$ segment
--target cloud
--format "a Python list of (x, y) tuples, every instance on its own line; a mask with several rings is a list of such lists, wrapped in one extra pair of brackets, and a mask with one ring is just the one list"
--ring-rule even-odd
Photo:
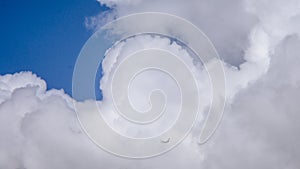
[[(294, 169), (299, 168), (300, 141), (299, 132), (300, 127), (297, 121), (300, 117), (299, 111), (300, 89), (299, 65), (300, 41), (299, 37), (300, 17), (299, 13), (300, 9), (299, 1), (244, 1), (232, 0), (225, 2), (200, 0), (192, 0), (188, 2), (180, 1), (163, 1), (155, 0), (151, 1), (135, 0), (120, 1), (112, 0), (100, 0), (100, 2), (114, 9), (100, 17), (96, 17), (88, 25), (96, 29), (103, 24), (103, 16), (107, 21), (113, 18), (136, 12), (153, 11), (166, 12), (186, 18), (194, 23), (205, 32), (215, 45), (225, 65), (225, 71), (227, 79), (227, 92), (228, 103), (225, 109), (225, 114), (220, 127), (210, 141), (203, 145), (197, 145), (197, 139), (202, 120), (201, 115), (191, 135), (180, 145), (169, 153), (154, 158), (142, 160), (132, 160), (116, 157), (100, 149), (88, 139), (82, 130), (76, 117), (73, 105), (74, 100), (61, 90), (46, 90), (46, 82), (30, 72), (23, 72), (10, 75), (0, 76), (0, 168), (11, 169), (24, 168), (28, 169), (67, 168), (79, 169), (84, 168), (211, 168), (272, 168), (283, 168)], [(160, 48), (179, 55), (195, 74), (203, 97), (202, 107), (204, 111), (210, 101), (209, 83), (206, 72), (201, 63), (194, 60), (194, 56), (186, 50), (184, 46), (165, 37), (142, 35), (131, 38), (108, 50), (102, 65), (104, 75), (101, 81), (101, 86), (104, 96), (104, 100), (100, 102), (106, 118), (117, 130), (131, 136), (141, 136), (154, 134), (152, 130), (145, 128), (137, 128), (116, 116), (112, 114), (111, 99), (109, 90), (112, 74), (118, 64), (132, 52), (147, 48)], [(134, 82), (133, 96), (132, 100), (137, 108), (142, 110), (147, 108), (147, 97), (142, 97), (155, 87), (163, 88), (169, 96), (176, 98), (177, 94), (172, 82), (165, 75), (148, 72), (147, 76), (142, 76)], [(174, 115), (169, 113), (162, 122), (154, 127), (155, 131), (172, 124), (165, 123)], [(172, 98), (169, 102), (169, 112), (176, 108), (177, 100)], [(148, 131), (141, 135), (140, 131)], [(165, 83), (152, 83), (157, 81)]]
[[(0, 105), (0, 132), (1, 136), (0, 149), (0, 168), (11, 169), (21, 168), (34, 169), (46, 169), (55, 168), (59, 169), (72, 168), (76, 169), (85, 168), (118, 168), (123, 167), (134, 168), (145, 167), (143, 168), (160, 167), (160, 164), (167, 166), (167, 164), (175, 158), (178, 160), (179, 164), (170, 164), (169, 166), (192, 166), (199, 161), (189, 162), (197, 156), (201, 157), (202, 153), (195, 149), (196, 143), (192, 146), (189, 145), (189, 141), (179, 147), (168, 155), (161, 158), (148, 159), (144, 161), (129, 160), (117, 157), (101, 150), (88, 138), (81, 128), (77, 119), (76, 114), (72, 105), (73, 100), (62, 91), (53, 89), (53, 90), (46, 91), (43, 85), (45, 82), (30, 72), (23, 72), (12, 75), (1, 76), (1, 82), (6, 86), (13, 86), (14, 82), (19, 82), (17, 87), (8, 92), (8, 96), (5, 96), (5, 100)], [(192, 154), (181, 159), (178, 152)]]
[(242, 91), (236, 96), (234, 104), (228, 107), (221, 125), (214, 138), (209, 142), (206, 159), (203, 165), (208, 168), (240, 168), (246, 166), (250, 168), (298, 168), (300, 164), (298, 160), (299, 156), (299, 124), (294, 120), (299, 118), (299, 106), (297, 103), (300, 97), (299, 88), (299, 76), (296, 77), (293, 71), (300, 60), (296, 56), (299, 51), (300, 39), (296, 36), (286, 37), (278, 46), (272, 56), (270, 68), (267, 74), (253, 85), (247, 89)]

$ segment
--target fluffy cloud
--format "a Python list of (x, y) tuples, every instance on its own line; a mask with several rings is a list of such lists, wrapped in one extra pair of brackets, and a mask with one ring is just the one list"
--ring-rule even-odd
[[(209, 37), (215, 45), (225, 65), (229, 103), (226, 108), (224, 117), (218, 130), (209, 142), (203, 145), (197, 145), (197, 139), (200, 128), (195, 128), (192, 133), (184, 142), (169, 153), (154, 158), (142, 160), (131, 160), (116, 157), (103, 151), (90, 141), (82, 130), (77, 120), (73, 105), (74, 100), (60, 90), (46, 90), (46, 82), (29, 72), (0, 76), (0, 168), (11, 169), (24, 168), (28, 169), (67, 168), (198, 168), (256, 168), (281, 168), (294, 169), (299, 168), (300, 141), (299, 132), (300, 126), (297, 121), (300, 117), (299, 111), (300, 87), (299, 65), (300, 41), (299, 37), (300, 19), (300, 6), (299, 1), (244, 1), (232, 0), (225, 2), (200, 0), (182, 1), (163, 1), (155, 0), (151, 1), (133, 0), (122, 1), (110, 0), (100, 0), (100, 2), (114, 9), (104, 15), (105, 19), (137, 12), (151, 11), (168, 12), (188, 19), (201, 28)], [(193, 62), (193, 56), (185, 50), (183, 46), (166, 38), (149, 36), (138, 36), (121, 43), (108, 51), (102, 65), (104, 75), (101, 81), (101, 88), (105, 97), (101, 104), (106, 111), (106, 117), (116, 129), (130, 135), (137, 135), (138, 131), (134, 131), (135, 126), (131, 126), (115, 116), (111, 116), (109, 89), (112, 73), (121, 60), (134, 51), (154, 47), (168, 50), (182, 57), (196, 75), (206, 102), (210, 100), (210, 94), (207, 90), (208, 82), (205, 72), (200, 63)], [(136, 82), (133, 100), (136, 104), (137, 108), (144, 109), (147, 101), (139, 98), (146, 93), (143, 87), (149, 79), (165, 81), (160, 87), (167, 87), (167, 92), (172, 96), (173, 87), (168, 88), (171, 83), (163, 76), (159, 76), (149, 73), (146, 78), (142, 77)], [(98, 17), (91, 18), (93, 22), (88, 22), (90, 27), (98, 28), (103, 22)], [(171, 109), (176, 105), (176, 100), (171, 100)], [(158, 124), (157, 128), (165, 127)]]
[(299, 160), (299, 124), (295, 121), (300, 117), (298, 101), (300, 99), (299, 86), (300, 77), (293, 73), (300, 61), (299, 56), (300, 39), (296, 36), (291, 36), (282, 41), (276, 49), (272, 56), (271, 65), (268, 73), (248, 89), (241, 92), (236, 96), (234, 104), (228, 107), (221, 125), (214, 138), (209, 142), (207, 153), (206, 159), (204, 163), (207, 168), (240, 168), (246, 166), (250, 168), (298, 168), (300, 164)]
[[(0, 105), (0, 131), (1, 135), (0, 150), (0, 168), (11, 169), (24, 168), (28, 169), (53, 168), (61, 169), (70, 168), (118, 168), (122, 167), (135, 168), (147, 168), (167, 166), (174, 167), (192, 166), (200, 162), (192, 160), (196, 157), (202, 158), (202, 153), (195, 148), (197, 144), (190, 145), (191, 140), (187, 141), (173, 151), (167, 156), (154, 158), (141, 161), (123, 159), (110, 154), (98, 148), (86, 135), (81, 128), (77, 119), (76, 114), (72, 105), (73, 100), (62, 91), (58, 90), (45, 91), (45, 82), (30, 72), (23, 72), (12, 75), (1, 76), (1, 81), (4, 86), (10, 86), (11, 90), (7, 90), (6, 94), (0, 96), (4, 100)], [(173, 159), (177, 159), (178, 164), (170, 163)], [(177, 155), (187, 153), (191, 155), (180, 156)], [(13, 88), (13, 83), (19, 84)], [(1, 91), (6, 89), (1, 88)]]

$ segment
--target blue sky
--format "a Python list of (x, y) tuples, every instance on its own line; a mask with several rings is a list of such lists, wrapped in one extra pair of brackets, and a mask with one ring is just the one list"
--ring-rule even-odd
[(93, 32), (85, 28), (84, 23), (85, 17), (97, 15), (99, 12), (107, 10), (109, 8), (100, 5), (96, 0), (63, 0), (59, 1), (43, 0), (22, 1), (0, 0), (0, 14), (1, 20), (0, 43), (1, 47), (0, 54), (0, 75), (24, 71), (31, 71), (46, 80), (49, 89), (54, 88), (59, 89), (63, 89), (69, 94), (71, 94), (73, 66), (80, 51), (86, 40), (91, 36)]

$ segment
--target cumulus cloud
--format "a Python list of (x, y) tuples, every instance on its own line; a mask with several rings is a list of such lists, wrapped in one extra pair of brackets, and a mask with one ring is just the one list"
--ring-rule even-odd
[[(225, 109), (225, 115), (219, 128), (210, 141), (203, 145), (197, 145), (197, 139), (202, 120), (201, 115), (191, 135), (181, 144), (169, 153), (154, 158), (142, 160), (132, 160), (116, 157), (100, 149), (88, 139), (79, 125), (73, 105), (74, 100), (61, 90), (46, 90), (46, 82), (30, 72), (24, 72), (0, 76), (0, 168), (6, 169), (77, 168), (214, 168), (279, 168), (295, 169), (299, 167), (300, 142), (299, 131), (300, 127), (296, 120), (300, 118), (299, 110), (300, 88), (299, 64), (300, 42), (299, 36), (300, 20), (300, 4), (298, 0), (284, 1), (245, 1), (231, 0), (226, 2), (202, 0), (185, 2), (180, 0), (164, 1), (128, 0), (124, 1), (112, 0), (98, 0), (113, 9), (107, 13), (88, 19), (86, 23), (90, 28), (98, 28), (110, 19), (132, 13), (150, 11), (166, 12), (183, 17), (194, 23), (205, 32), (215, 45), (225, 66), (227, 94), (228, 103)], [(167, 50), (181, 57), (194, 73), (203, 97), (202, 112), (208, 106), (210, 99), (209, 81), (205, 70), (200, 62), (180, 44), (165, 37), (145, 35), (141, 35), (127, 39), (107, 51), (106, 56), (102, 63), (103, 75), (100, 88), (103, 92), (104, 97), (103, 101), (87, 101), (98, 102), (103, 110), (107, 121), (120, 132), (132, 136), (151, 135), (153, 130), (142, 128), (130, 124), (113, 114), (112, 101), (109, 88), (113, 72), (121, 61), (134, 51), (149, 48), (158, 48)], [(167, 77), (156, 72), (148, 72), (147, 76), (141, 77), (135, 81), (132, 100), (137, 109), (145, 110), (148, 106), (146, 94), (153, 88), (159, 87), (164, 89), (171, 98), (177, 98), (178, 94)], [(166, 122), (174, 117), (170, 112), (177, 107), (177, 99), (169, 99), (169, 112), (162, 123), (150, 127), (156, 131), (170, 125)], [(140, 130), (147, 132), (141, 134)], [(153, 83), (158, 81), (163, 83)]]
[[(7, 92), (6, 95), (0, 95), (5, 101), (1, 102), (0, 111), (0, 122), (1, 126), (0, 131), (1, 135), (0, 150), (0, 168), (10, 169), (25, 168), (29, 169), (52, 168), (64, 169), (69, 168), (120, 168), (124, 167), (133, 168), (148, 168), (165, 166), (174, 167), (179, 166), (192, 166), (200, 162), (198, 161), (191, 161), (196, 157), (202, 158), (202, 153), (195, 148), (197, 144), (190, 146), (190, 141), (182, 145), (165, 157), (149, 159), (142, 161), (130, 160), (117, 157), (101, 150), (88, 138), (81, 128), (77, 119), (76, 114), (72, 105), (73, 100), (62, 91), (53, 89), (54, 90), (45, 91), (45, 82), (30, 72), (23, 72), (12, 75), (1, 76), (1, 81), (4, 86), (12, 86), (16, 82), (20, 82), (16, 87)], [(178, 157), (178, 152), (192, 154), (182, 159)], [(169, 164), (175, 157), (178, 160), (179, 164)]]

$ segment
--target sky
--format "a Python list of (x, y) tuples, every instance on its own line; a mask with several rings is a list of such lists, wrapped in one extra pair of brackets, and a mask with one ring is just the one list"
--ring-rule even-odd
[[(169, 168), (180, 169), (189, 168), (228, 169), (253, 168), (260, 169), (273, 168), (300, 169), (300, 107), (299, 103), (300, 97), (300, 0), (230, 0), (226, 1), (212, 0), (137, 0), (57, 1), (22, 1), (18, 2), (1, 0), (0, 5), (1, 20), (0, 81), (0, 169), (118, 169), (122, 168), (139, 169), (162, 169)], [(199, 40), (192, 31), (183, 31), (186, 25), (175, 22), (161, 22), (165, 15), (155, 19), (134, 17), (125, 17), (127, 22), (116, 21), (117, 18), (141, 12), (157, 12), (171, 14), (185, 19), (201, 30), (211, 42), (220, 58), (208, 58), (202, 62), (188, 47)], [(207, 125), (205, 120), (209, 117), (212, 103), (220, 98), (226, 100), (225, 105), (221, 104), (217, 107), (224, 110), (219, 126), (207, 142), (199, 144), (200, 133)], [(210, 71), (217, 65), (223, 65), (225, 81), (225, 94), (214, 91)], [(88, 94), (93, 90), (101, 91), (101, 99), (89, 98), (85, 100), (78, 100), (71, 92), (72, 78), (74, 74), (78, 77), (73, 85), (82, 84), (75, 91)], [(115, 42), (115, 38), (149, 27), (172, 37), (153, 34), (136, 34), (115, 43), (101, 51), (108, 44), (105, 40)], [(175, 131), (169, 135), (162, 134), (174, 129), (181, 117), (193, 117), (194, 122), (190, 132)], [(184, 134), (184, 140), (169, 151), (149, 158), (137, 159), (131, 158), (149, 152), (155, 152), (171, 145)], [(162, 110), (157, 119), (150, 122), (136, 120), (135, 117), (146, 117), (154, 110)], [(149, 59), (147, 53), (149, 49), (164, 53), (165, 58), (155, 57)], [(143, 70), (154, 65), (156, 66), (167, 65), (170, 71)], [(89, 81), (98, 62), (100, 67), (101, 75)], [(181, 114), (185, 109), (198, 110), (196, 118), (194, 112)], [(114, 21), (111, 27), (101, 28), (106, 22)], [(179, 43), (175, 38), (184, 38), (186, 42)], [(216, 86), (224, 86), (221, 77)], [(85, 87), (95, 84), (95, 90)], [(74, 68), (77, 58), (79, 67)], [(191, 124), (184, 121), (181, 125)], [(149, 142), (154, 138), (157, 142)]]
[(109, 9), (93, 0), (84, 1), (80, 0), (68, 1), (70, 0), (54, 1), (40, 1), (36, 0), (26, 1), (18, 1), (1, 0), (0, 5), (0, 16), (2, 21), (0, 34), (1, 38), (0, 42), (1, 46), (0, 55), (0, 73), (1, 75), (23, 71), (33, 71), (39, 76), (43, 77), (47, 82), (48, 89), (56, 88), (65, 90), (71, 96), (72, 80), (72, 75), (75, 62), (81, 48), (87, 39), (92, 35), (93, 31), (86, 28), (84, 23), (86, 17), (96, 15)]

